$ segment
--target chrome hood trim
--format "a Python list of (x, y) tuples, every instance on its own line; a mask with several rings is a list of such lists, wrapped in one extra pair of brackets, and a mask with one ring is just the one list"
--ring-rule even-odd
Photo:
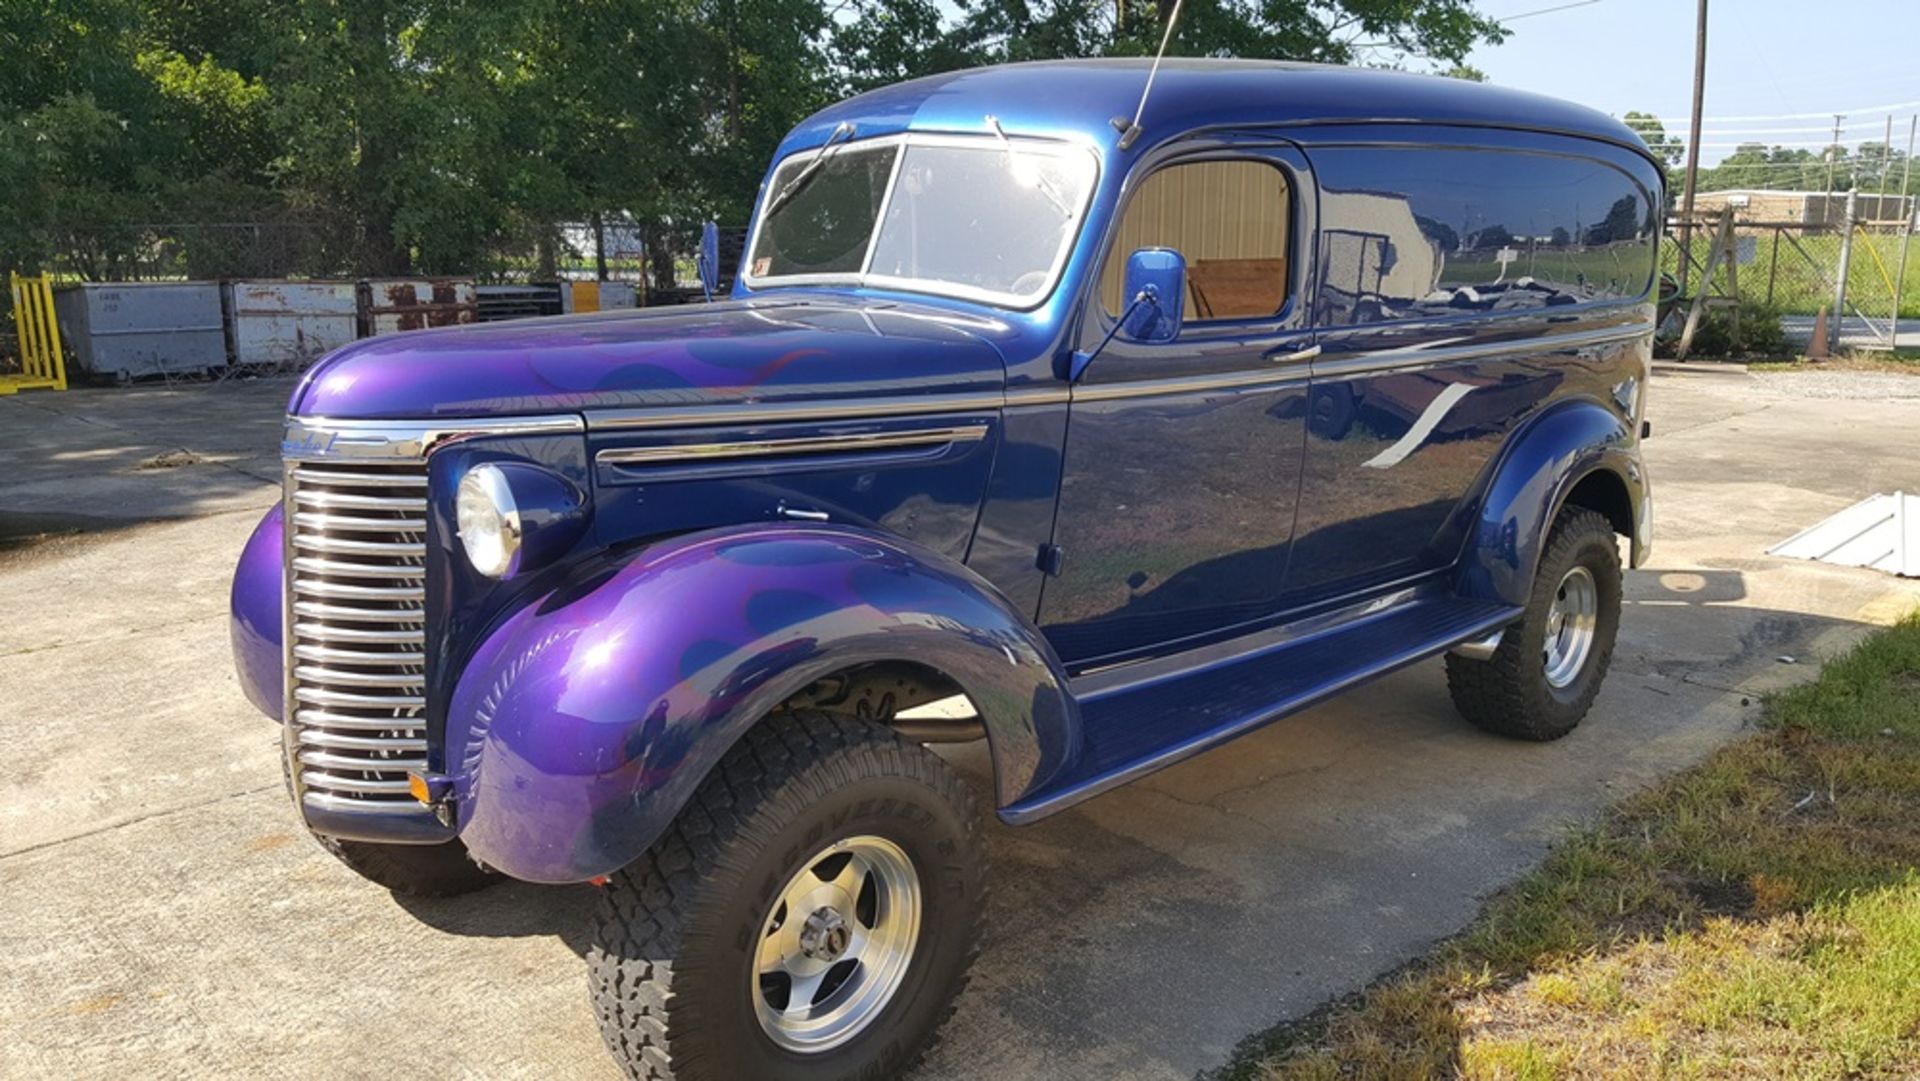
[(420, 459), (447, 443), (483, 436), (584, 433), (585, 421), (577, 413), (478, 420), (452, 418), (445, 420), (366, 420), (288, 415), (280, 450), (285, 461), (326, 460), (345, 458), (378, 459)]

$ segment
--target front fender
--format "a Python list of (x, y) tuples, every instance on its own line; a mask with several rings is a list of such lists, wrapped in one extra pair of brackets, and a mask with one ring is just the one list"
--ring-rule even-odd
[(235, 571), (230, 596), (230, 638), (237, 676), (246, 698), (275, 721), (282, 720), (283, 674), (283, 508), (277, 502), (261, 519), (245, 545)]
[(1599, 469), (1615, 474), (1625, 488), (1636, 529), (1632, 535), (1637, 550), (1644, 542), (1639, 525), (1646, 520), (1646, 483), (1638, 446), (1626, 421), (1600, 403), (1576, 398), (1545, 412), (1512, 438), (1496, 465), (1461, 565), (1457, 590), (1463, 596), (1520, 606), (1528, 602), (1536, 566), (1554, 517), (1574, 484)]
[(1036, 630), (987, 583), (952, 561), (889, 536), (846, 528), (780, 525), (733, 528), (689, 535), (644, 549), (625, 562), (543, 597), (503, 621), (473, 653), (449, 704), (446, 760), (461, 837), (477, 858), (518, 878), (544, 882), (577, 881), (610, 872), (636, 859), (668, 825), (713, 767), (745, 730), (810, 683), (852, 665), (905, 658), (938, 669), (960, 684), (985, 722), (1002, 806), (1043, 781), (1072, 754), (1078, 717), (1057, 659)]

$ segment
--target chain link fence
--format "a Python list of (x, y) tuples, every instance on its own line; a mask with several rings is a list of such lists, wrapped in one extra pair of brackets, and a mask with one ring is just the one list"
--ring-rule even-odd
[[(1742, 298), (1787, 315), (1813, 315), (1822, 307), (1832, 307), (1843, 232), (1836, 226), (1778, 223), (1736, 227), (1736, 269)], [(1908, 238), (1903, 230), (1862, 226), (1855, 230), (1848, 274), (1848, 305), (1858, 305), (1871, 318), (1885, 318), (1892, 314), (1891, 297), (1903, 245), (1909, 247), (1910, 272), (1904, 285), (1899, 314), (1907, 318), (1920, 317), (1920, 237)], [(1717, 223), (1706, 222), (1696, 225), (1691, 237), (1694, 279), (1708, 256)], [(1677, 230), (1670, 228), (1661, 252), (1661, 270), (1680, 277), (1681, 251)], [(1725, 271), (1716, 271), (1714, 284), (1723, 287), (1727, 285)]]
[[(136, 223), (55, 230), (45, 247), (51, 253), (43, 265), (22, 268), (33, 272), (46, 271), (61, 281), (170, 281), (239, 278), (296, 279), (346, 279), (413, 274), (471, 277), (483, 283), (598, 279), (641, 282), (669, 290), (697, 284), (694, 259), (700, 236), (699, 223), (636, 223), (606, 219), (548, 223), (517, 228), (485, 239), (454, 264), (394, 267), (392, 253), (379, 251), (350, 223), (290, 220), (218, 223)], [(745, 230), (722, 228), (723, 276), (731, 274)]]
[[(1845, 315), (1848, 334), (1844, 344), (1859, 347), (1892, 347), (1896, 319), (1920, 317), (1920, 240), (1904, 222), (1856, 222), (1850, 230), (1835, 222), (1736, 222), (1732, 231), (1732, 267), (1722, 258), (1707, 289), (1710, 296), (1738, 295), (1744, 317), (1784, 321), (1788, 335), (1803, 347), (1814, 317), (1824, 308), (1833, 320)], [(1716, 217), (1695, 220), (1686, 250), (1682, 249), (1679, 222), (1670, 223), (1661, 251), (1661, 272), (1685, 283), (1684, 294), (1675, 306), (1682, 320), (1693, 296), (1702, 290), (1701, 269), (1708, 263), (1721, 223)], [(1847, 283), (1843, 295), (1836, 289), (1843, 274)], [(1902, 274), (1903, 253), (1910, 269)], [(1845, 310), (1835, 312), (1837, 298)]]

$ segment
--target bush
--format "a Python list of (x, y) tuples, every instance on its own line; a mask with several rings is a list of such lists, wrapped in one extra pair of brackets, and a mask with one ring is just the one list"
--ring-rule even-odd
[[(1783, 329), (1781, 310), (1743, 298), (1739, 304), (1738, 335), (1733, 330), (1732, 310), (1710, 309), (1704, 313), (1693, 339), (1690, 355), (1725, 357), (1765, 356), (1778, 357), (1794, 353)], [(1671, 329), (1676, 343), (1685, 319), (1685, 308), (1675, 313)]]

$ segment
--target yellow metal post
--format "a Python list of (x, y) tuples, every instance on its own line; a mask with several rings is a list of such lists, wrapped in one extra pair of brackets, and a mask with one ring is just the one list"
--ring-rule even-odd
[(17, 273), (10, 273), (10, 288), (15, 326), (22, 368), (20, 374), (0, 376), (0, 395), (11, 394), (24, 389), (43, 389), (64, 390), (67, 386), (63, 351), (49, 276), (22, 277)]

